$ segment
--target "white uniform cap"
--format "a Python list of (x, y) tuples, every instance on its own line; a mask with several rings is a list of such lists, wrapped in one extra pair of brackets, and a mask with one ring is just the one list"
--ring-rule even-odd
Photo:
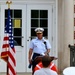
[(42, 28), (36, 28), (35, 31), (37, 33), (41, 33), (45, 30)]

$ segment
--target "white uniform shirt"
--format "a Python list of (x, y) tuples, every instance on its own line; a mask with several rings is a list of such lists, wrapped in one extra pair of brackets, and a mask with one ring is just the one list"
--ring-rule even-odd
[(34, 75), (58, 75), (55, 71), (51, 70), (48, 68), (41, 68), (41, 69), (34, 72)]
[[(48, 40), (44, 39), (44, 37), (40, 40), (38, 38), (36, 38), (31, 41), (30, 46), (31, 49), (33, 49), (33, 53), (38, 53), (38, 54), (41, 54), (47, 51), (47, 49), (51, 49), (51, 46)], [(46, 42), (46, 45), (43, 43)], [(46, 49), (46, 48), (48, 48)]]

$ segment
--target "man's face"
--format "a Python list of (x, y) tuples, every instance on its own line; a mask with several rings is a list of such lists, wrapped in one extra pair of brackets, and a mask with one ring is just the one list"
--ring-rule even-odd
[(42, 39), (43, 33), (36, 33), (38, 38), (41, 39)]

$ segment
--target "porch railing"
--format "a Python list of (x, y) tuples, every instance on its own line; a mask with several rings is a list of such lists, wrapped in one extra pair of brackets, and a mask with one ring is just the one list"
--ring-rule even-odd
[(70, 66), (75, 66), (75, 46), (73, 45), (69, 45), (70, 51)]

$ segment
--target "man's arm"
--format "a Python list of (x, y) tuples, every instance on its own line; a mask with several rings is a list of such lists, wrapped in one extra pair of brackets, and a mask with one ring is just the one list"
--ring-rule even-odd
[(50, 51), (50, 49), (47, 49), (47, 52), (46, 50), (45, 55), (48, 55)]
[(31, 58), (33, 51), (34, 50), (30, 48), (29, 51), (29, 57), (28, 55), (29, 64), (31, 62)]

